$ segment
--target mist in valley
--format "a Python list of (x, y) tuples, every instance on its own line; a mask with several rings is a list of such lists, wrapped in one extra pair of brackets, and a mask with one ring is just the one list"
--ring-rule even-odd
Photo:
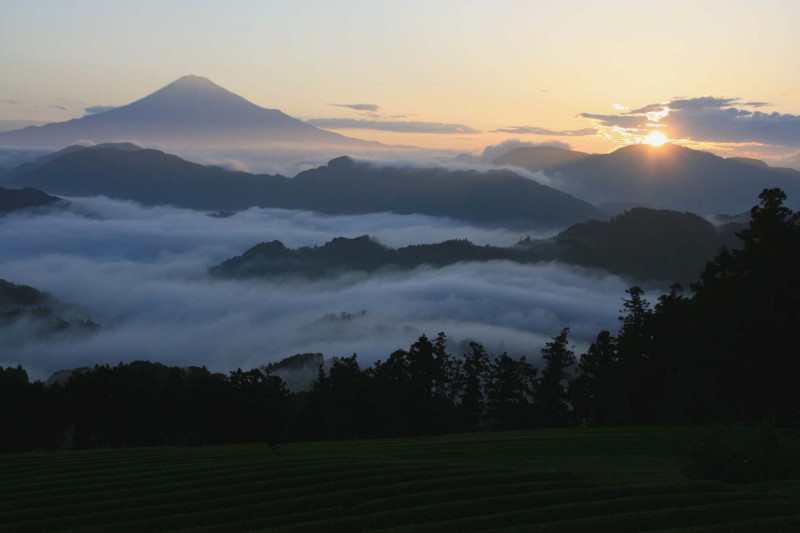
[(23, 365), (34, 377), (43, 379), (61, 369), (143, 359), (158, 361), (171, 365), (204, 365), (216, 371), (258, 367), (296, 353), (321, 352), (327, 357), (357, 354), (366, 365), (412, 343), (421, 334), (432, 336), (443, 330), (448, 336), (450, 351), (459, 353), (471, 339), (481, 342), (493, 353), (525, 354), (537, 361), (540, 348), (564, 326), (571, 326), (571, 341), (581, 351), (601, 329), (615, 329), (617, 312), (629, 282), (604, 272), (553, 263), (528, 266), (506, 262), (466, 263), (438, 269), (424, 267), (408, 272), (376, 275), (350, 274), (324, 281), (277, 280), (229, 281), (209, 278), (207, 269), (257, 243), (276, 239), (291, 247), (321, 245), (337, 236), (353, 237), (367, 234), (392, 247), (466, 237), (475, 243), (508, 246), (525, 236), (546, 237), (549, 233), (487, 229), (444, 218), (383, 213), (353, 216), (326, 216), (306, 211), (254, 208), (225, 217), (170, 207), (142, 207), (137, 203), (100, 198), (71, 198), (69, 207), (40, 213), (15, 213), (0, 219), (0, 277), (50, 292), (56, 299), (76, 305), (102, 327), (94, 333), (46, 339), (24, 332), (24, 323), (1, 331), (0, 365)]

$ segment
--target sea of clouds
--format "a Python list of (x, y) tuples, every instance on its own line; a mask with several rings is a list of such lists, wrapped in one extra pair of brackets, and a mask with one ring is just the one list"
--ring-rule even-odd
[(22, 364), (35, 378), (43, 378), (60, 369), (144, 359), (175, 365), (205, 365), (215, 371), (256, 367), (296, 353), (323, 352), (327, 357), (356, 354), (364, 365), (386, 357), (397, 348), (406, 348), (423, 333), (434, 337), (440, 330), (448, 334), (450, 351), (459, 353), (470, 340), (480, 341), (493, 353), (505, 352), (537, 358), (542, 345), (568, 325), (576, 352), (580, 353), (601, 329), (616, 329), (621, 299), (630, 282), (603, 272), (553, 263), (528, 266), (505, 262), (459, 264), (441, 269), (421, 268), (414, 271), (374, 276), (355, 274), (324, 281), (249, 280), (245, 281), (218, 280), (208, 276), (208, 268), (261, 242), (279, 239), (289, 247), (320, 245), (337, 236), (354, 237), (365, 233), (392, 247), (466, 237), (478, 244), (511, 245), (524, 236), (547, 237), (539, 233), (480, 228), (457, 221), (417, 215), (376, 214), (352, 216), (326, 216), (310, 212), (254, 208), (222, 219), (200, 212), (169, 207), (143, 207), (137, 203), (99, 198), (71, 198), (69, 208), (11, 214), (0, 218), (0, 278), (45, 290), (60, 300), (84, 306), (88, 315), (103, 327), (92, 335), (51, 339), (28, 338), (25, 342), (4, 343), (0, 329), (0, 365)]

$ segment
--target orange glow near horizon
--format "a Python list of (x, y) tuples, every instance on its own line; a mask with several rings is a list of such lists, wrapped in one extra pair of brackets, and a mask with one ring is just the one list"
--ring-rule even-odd
[(669, 141), (665, 134), (659, 131), (653, 131), (642, 139), (642, 143), (647, 144), (653, 147), (659, 147), (663, 145)]

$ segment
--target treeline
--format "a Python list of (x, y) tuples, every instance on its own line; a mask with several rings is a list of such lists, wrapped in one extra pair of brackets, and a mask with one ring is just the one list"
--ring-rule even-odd
[(321, 368), (310, 392), (290, 393), (280, 378), (263, 369), (214, 374), (203, 368), (172, 368), (156, 363), (138, 362), (75, 372), (62, 387), (30, 383), (23, 368), (0, 369), (0, 406), (4, 428), (0, 441), (2, 450), (171, 444), (175, 445), (425, 435), (464, 431), (579, 425), (758, 423), (797, 426), (800, 421), (800, 396), (793, 361), (798, 355), (796, 333), (800, 327), (800, 215), (784, 207), (785, 195), (775, 188), (762, 192), (760, 204), (752, 209), (750, 226), (737, 234), (741, 245), (735, 250), (724, 249), (707, 265), (688, 296), (676, 285), (652, 305), (638, 286), (625, 292), (617, 334), (603, 330), (580, 359), (572, 352), (566, 327), (541, 350), (541, 369), (523, 358), (489, 355), (480, 343), (472, 343), (466, 355), (449, 354), (444, 333), (432, 340), (424, 335), (406, 350), (400, 350), (364, 369), (355, 356), (334, 359), (328, 369)]
[(212, 373), (204, 368), (181, 368), (143, 361), (115, 366), (99, 365), (87, 370), (73, 372), (65, 384), (47, 386), (40, 382), (29, 383), (26, 372), (21, 368), (0, 369), (0, 409), (4, 431), (0, 435), (0, 449), (5, 451), (68, 448), (116, 447), (159, 445), (186, 445), (285, 440), (289, 438), (288, 424), (292, 401), (281, 379), (256, 369), (249, 372), (238, 370), (227, 375)]
[(326, 371), (322, 365), (310, 391), (290, 393), (281, 379), (264, 369), (238, 370), (223, 375), (199, 367), (181, 368), (143, 361), (74, 371), (63, 385), (30, 382), (24, 368), (0, 368), (0, 408), (5, 429), (0, 440), (2, 450), (209, 444), (242, 442), (332, 439), (426, 435), (454, 432), (571, 424), (566, 385), (570, 366), (575, 364), (565, 330), (541, 350), (546, 364), (542, 373), (523, 357), (516, 359), (504, 354), (492, 358), (479, 343), (471, 343), (469, 352), (458, 357), (448, 353), (446, 336), (441, 332), (433, 341), (423, 335), (406, 350), (397, 350), (385, 360), (361, 369), (356, 355), (333, 359)]

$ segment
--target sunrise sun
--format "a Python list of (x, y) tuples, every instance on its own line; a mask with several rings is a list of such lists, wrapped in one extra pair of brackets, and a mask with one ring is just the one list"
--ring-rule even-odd
[(653, 131), (643, 138), (642, 142), (649, 145), (653, 147), (660, 147), (668, 141), (667, 137), (660, 131)]

